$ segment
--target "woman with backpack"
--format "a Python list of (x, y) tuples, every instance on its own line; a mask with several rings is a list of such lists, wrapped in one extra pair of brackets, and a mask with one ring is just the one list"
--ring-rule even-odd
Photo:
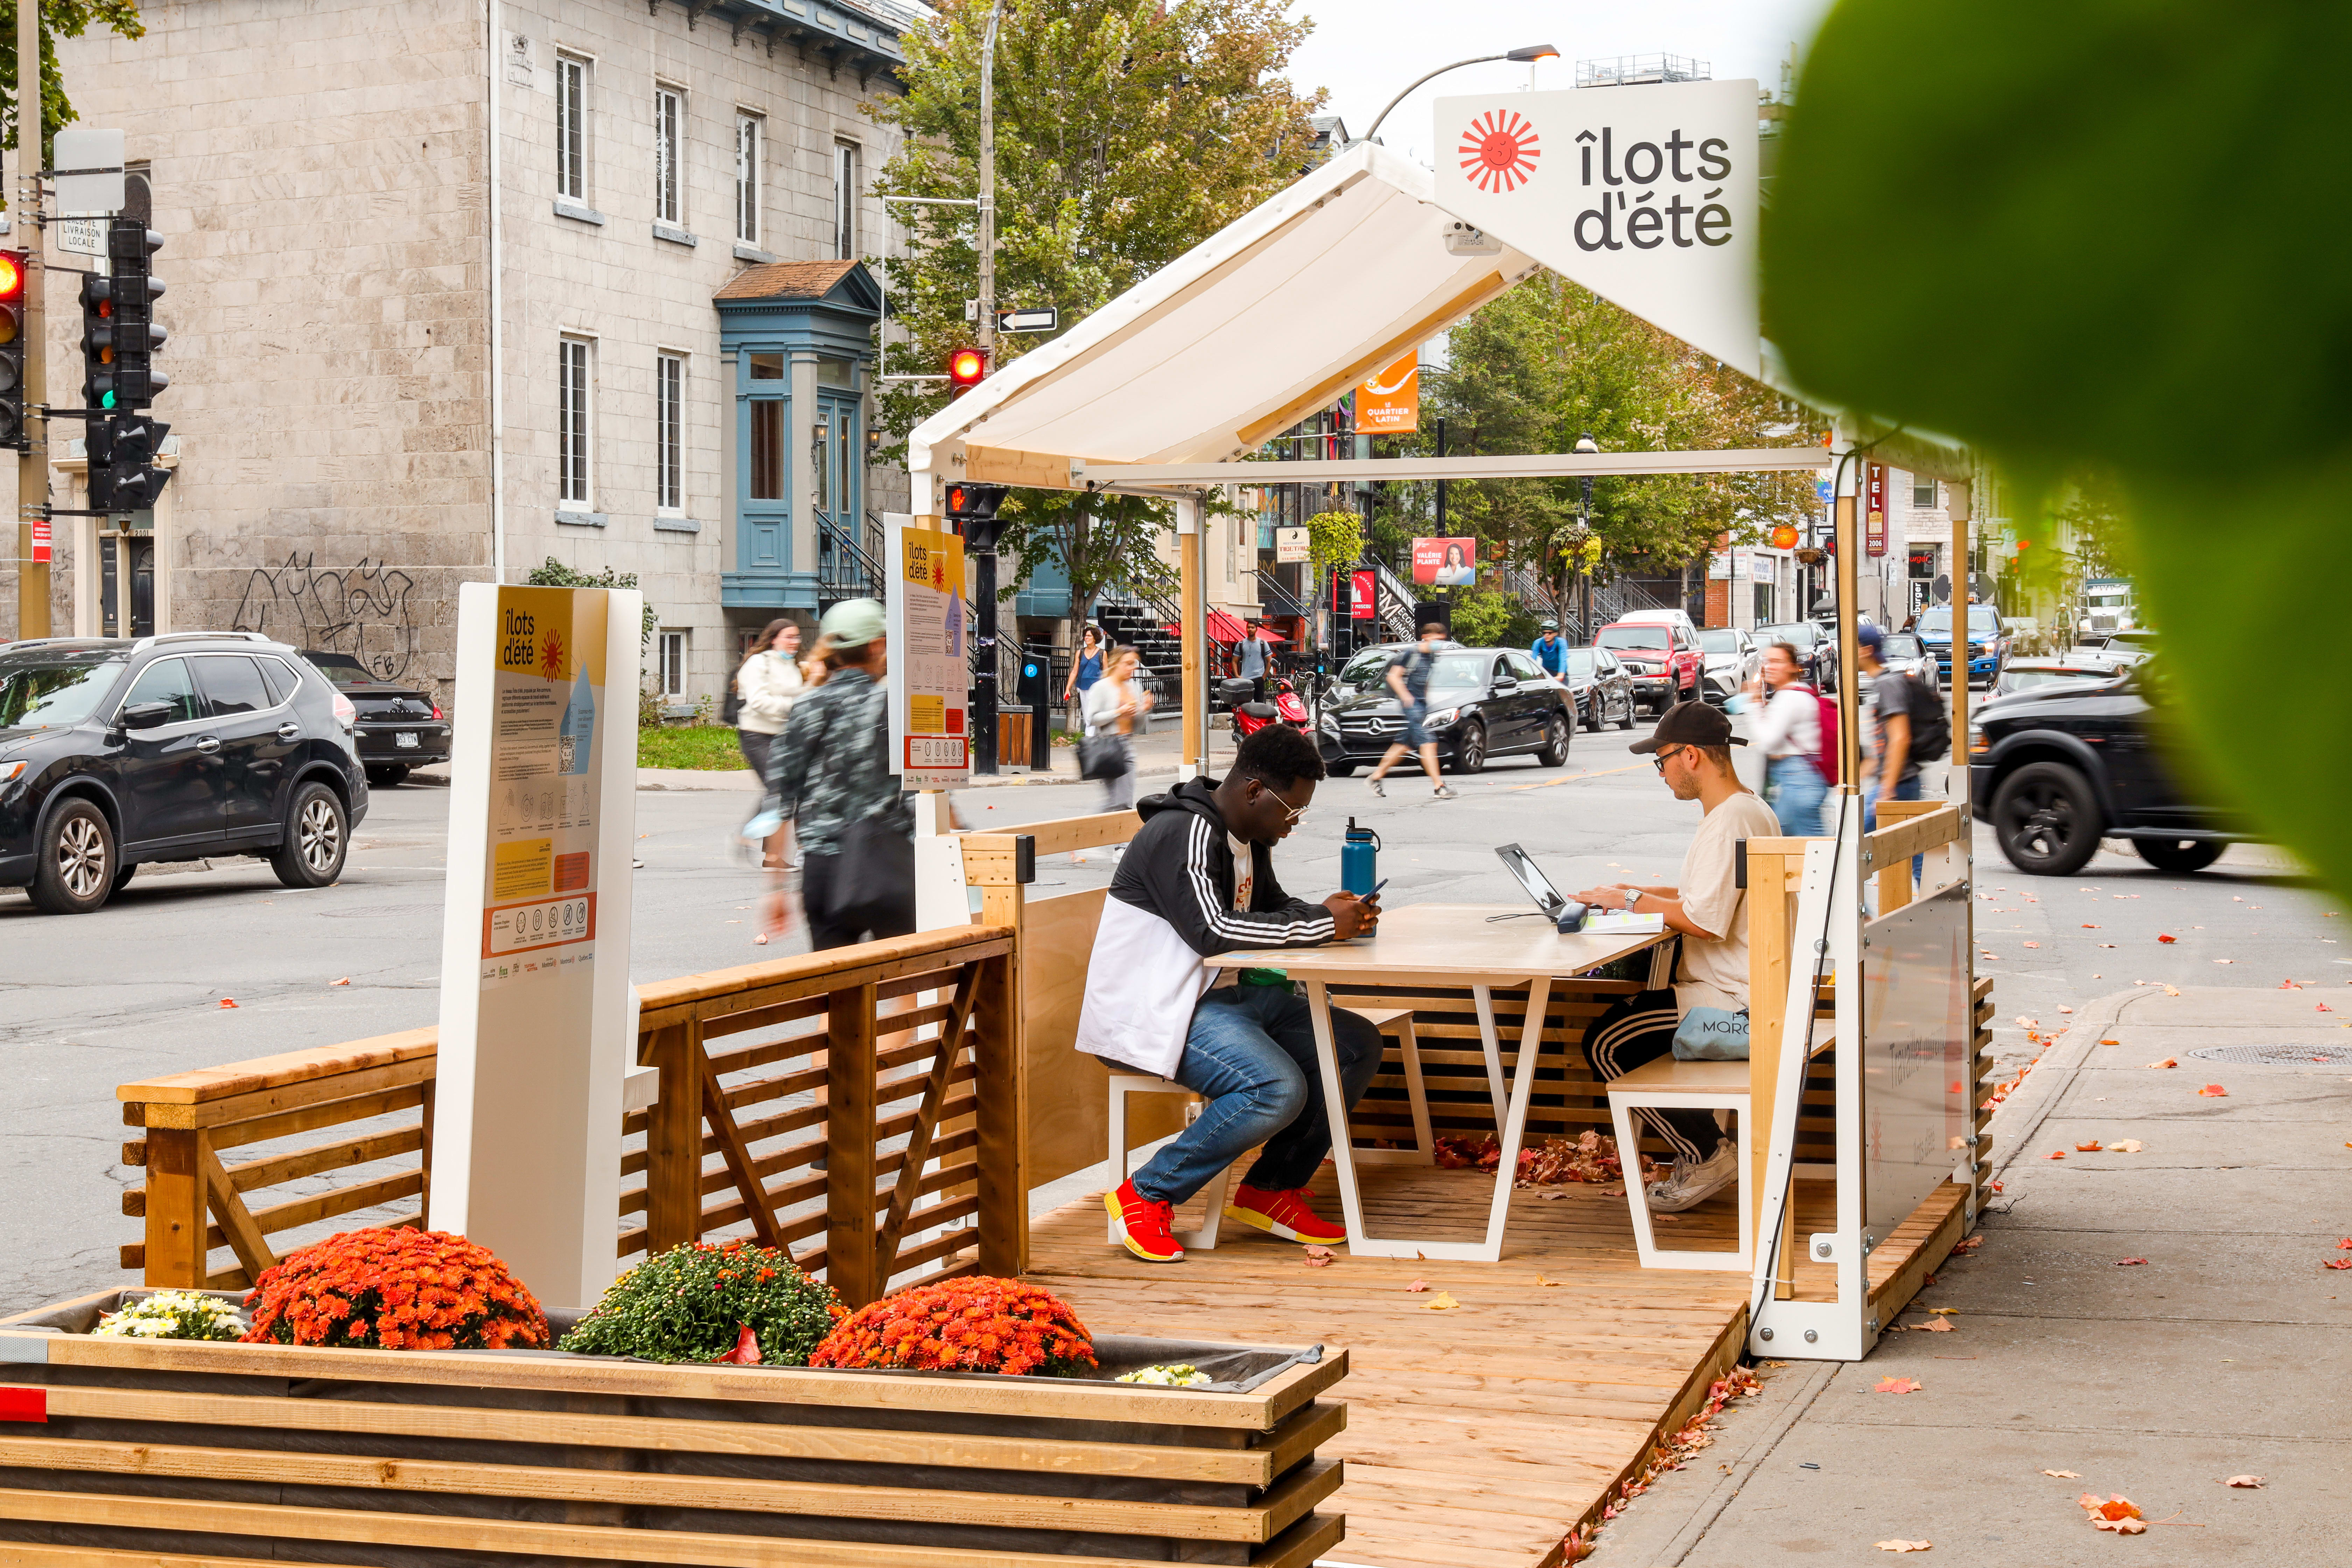
[(1743, 692), (1743, 710), (1756, 710), (1748, 741), (1767, 758), (1766, 799), (1770, 803), (1785, 837), (1811, 837), (1822, 835), (1822, 807), (1835, 771), (1835, 708), (1804, 679), (1801, 655), (1792, 645), (1780, 641), (1766, 647), (1759, 675)]

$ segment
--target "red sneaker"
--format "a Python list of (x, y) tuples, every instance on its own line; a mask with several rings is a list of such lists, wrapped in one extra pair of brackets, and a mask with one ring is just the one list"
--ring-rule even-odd
[(1307, 1243), (1327, 1245), (1345, 1242), (1348, 1237), (1344, 1227), (1320, 1218), (1310, 1207), (1305, 1189), (1266, 1192), (1238, 1183), (1223, 1212), (1229, 1217), (1287, 1239)]
[(1172, 1205), (1143, 1199), (1129, 1180), (1115, 1191), (1103, 1194), (1105, 1206), (1118, 1227), (1120, 1238), (1130, 1252), (1148, 1262), (1170, 1263), (1184, 1259), (1183, 1248), (1174, 1239), (1171, 1229)]

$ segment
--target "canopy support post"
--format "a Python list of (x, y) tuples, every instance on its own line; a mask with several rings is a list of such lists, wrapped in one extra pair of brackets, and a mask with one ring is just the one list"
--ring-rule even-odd
[(1204, 679), (1206, 631), (1204, 598), (1202, 505), (1197, 497), (1183, 497), (1175, 501), (1178, 564), (1180, 576), (1181, 690), (1182, 746), (1179, 772), (1180, 782), (1199, 776), (1206, 766), (1208, 718)]

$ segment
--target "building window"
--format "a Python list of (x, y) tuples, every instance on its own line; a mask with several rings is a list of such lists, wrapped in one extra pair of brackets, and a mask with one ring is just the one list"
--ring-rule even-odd
[(659, 695), (669, 700), (681, 700), (685, 694), (687, 631), (664, 629), (658, 633), (657, 674)]
[(858, 254), (857, 216), (859, 149), (853, 144), (840, 143), (835, 148), (834, 216), (835, 258), (853, 260)]
[(682, 225), (680, 195), (683, 113), (683, 95), (674, 89), (656, 87), (655, 93), (655, 137), (656, 221), (672, 225)]
[(659, 510), (675, 512), (682, 510), (683, 464), (682, 416), (685, 363), (682, 355), (661, 353), (656, 356), (656, 505)]
[(585, 169), (587, 161), (586, 103), (587, 61), (570, 56), (556, 57), (557, 141), (556, 154), (557, 196), (578, 201), (586, 200)]
[(754, 399), (751, 405), (751, 500), (785, 500), (784, 420), (785, 403), (775, 399)]
[(559, 394), (559, 500), (562, 503), (585, 507), (592, 503), (590, 450), (593, 437), (591, 341), (568, 337), (560, 340)]
[(1915, 510), (1933, 510), (1937, 504), (1937, 483), (1932, 478), (1914, 477), (1912, 505)]
[(761, 223), (760, 196), (764, 121), (755, 115), (739, 113), (737, 124), (736, 166), (736, 239), (743, 244), (757, 246), (760, 241)]

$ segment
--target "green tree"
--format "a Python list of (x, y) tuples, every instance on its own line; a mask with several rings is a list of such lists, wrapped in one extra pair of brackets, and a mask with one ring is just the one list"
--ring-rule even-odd
[[(1000, 304), (1056, 307), (1065, 330), (1292, 183), (1305, 164), (1321, 94), (1300, 96), (1282, 73), (1308, 25), (1286, 19), (1283, 0), (1005, 0), (995, 54), (996, 264)], [(886, 195), (971, 198), (977, 188), (979, 61), (990, 0), (936, 0), (936, 21), (905, 37), (907, 93), (869, 105), (868, 112), (906, 137), (877, 184)], [(1058, 561), (1070, 576), (1072, 621), (1083, 621), (1100, 590), (1118, 584), (1160, 586), (1166, 574), (1155, 549), (1166, 523), (1165, 506), (1138, 500), (1027, 489), (1008, 500), (1003, 546), (1022, 558), (1016, 588), (1043, 560)], [(977, 223), (970, 208), (911, 205), (909, 255), (887, 261), (893, 323), (908, 336), (884, 346), (889, 374), (935, 374), (952, 348), (971, 339), (963, 307), (977, 293)], [(937, 383), (896, 383), (883, 389), (883, 428), (902, 434), (945, 403), (947, 391)], [(1034, 335), (1000, 336), (999, 363), (1042, 342)]]
[[(56, 57), (55, 40), (59, 37), (81, 37), (94, 22), (127, 39), (143, 38), (145, 30), (135, 0), (39, 0), (42, 121), (41, 132), (42, 167), (50, 166), (49, 156), (56, 131), (79, 118), (67, 94)], [(0, 110), (0, 131), (5, 131), (5, 147), (12, 153), (18, 148), (16, 11), (12, 4), (0, 16), (5, 17), (0, 36), (0, 78), (9, 84), (7, 101)], [(13, 191), (16, 170), (12, 165), (10, 187)]]
[[(1431, 378), (1436, 395), (1429, 414), (1447, 416), (1451, 453), (1568, 452), (1585, 432), (1605, 451), (1809, 445), (1819, 428), (1807, 410), (1579, 286), (1546, 271), (1486, 306), (1450, 334), (1447, 369)], [(1670, 570), (1705, 559), (1722, 539), (1751, 543), (1777, 523), (1801, 521), (1817, 508), (1810, 474), (1736, 474), (1596, 480), (1592, 494), (1591, 530), (1620, 570), (1636, 559)], [(1570, 554), (1582, 519), (1581, 479), (1470, 480), (1449, 486), (1449, 524), (1504, 543), (1507, 558), (1535, 570), (1562, 596), (1578, 563)]]

